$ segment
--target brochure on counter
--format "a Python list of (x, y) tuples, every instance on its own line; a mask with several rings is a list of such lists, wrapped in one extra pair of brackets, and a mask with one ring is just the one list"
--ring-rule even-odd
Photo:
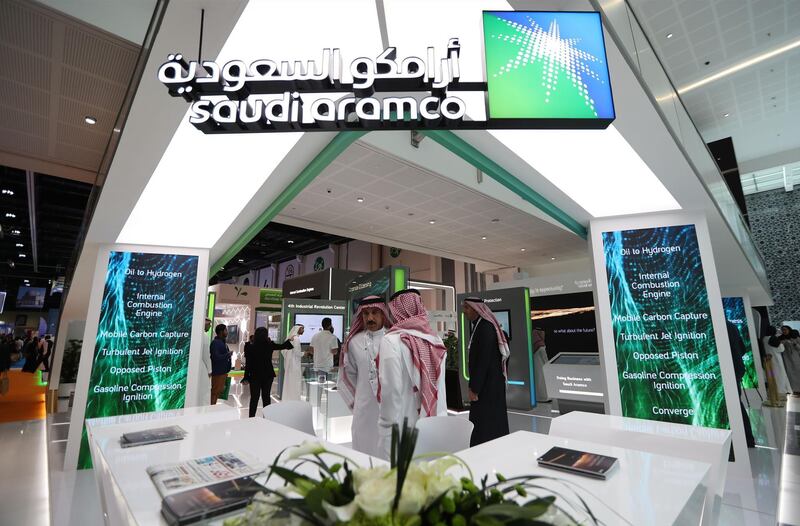
[(559, 447), (553, 447), (537, 459), (540, 466), (563, 471), (579, 475), (606, 480), (608, 474), (617, 463), (618, 458)]
[(176, 493), (166, 496), (162, 502), (162, 514), (169, 525), (184, 525), (230, 513), (245, 507), (249, 504), (257, 493), (266, 490), (263, 486), (259, 484), (251, 477), (242, 477)]
[(204, 457), (181, 462), (151, 466), (146, 469), (147, 472), (161, 496), (165, 497), (185, 490), (207, 486), (214, 483), (250, 476), (254, 476), (264, 471), (265, 465), (252, 458), (236, 451)]
[(142, 431), (126, 433), (120, 437), (120, 444), (122, 448), (126, 448), (145, 445), (173, 441), (182, 440), (188, 433), (179, 426), (168, 426), (165, 427), (150, 429)]

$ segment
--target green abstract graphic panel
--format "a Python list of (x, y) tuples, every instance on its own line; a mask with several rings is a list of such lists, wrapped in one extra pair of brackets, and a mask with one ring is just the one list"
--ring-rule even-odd
[(602, 235), (608, 281), (613, 331), (615, 342), (622, 411), (623, 416), (719, 428), (730, 428), (705, 279), (694, 225), (679, 226), (609, 232)]
[(600, 16), (594, 12), (516, 12), (488, 11), (483, 13), (485, 58), (488, 87), (489, 116), (494, 119), (614, 119), (614, 110)]
[(758, 378), (754, 360), (752, 343), (750, 337), (743, 298), (739, 297), (728, 297), (723, 299), (723, 303), (726, 319), (736, 326), (745, 345), (746, 353), (743, 357), (745, 368), (745, 375), (742, 380), (742, 387), (748, 389), (758, 387)]
[[(120, 252), (111, 252), (104, 289), (85, 414), (85, 419), (175, 409), (184, 407), (195, 296), (198, 256)], [(78, 465), (79, 469), (91, 468), (91, 459), (84, 427)]]

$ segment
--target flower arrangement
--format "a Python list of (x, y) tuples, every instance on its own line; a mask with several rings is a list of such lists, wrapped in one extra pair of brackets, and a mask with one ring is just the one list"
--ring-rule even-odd
[[(495, 473), (496, 481), (491, 483), (487, 474), (476, 485), (468, 466), (456, 456), (448, 454), (425, 455), (426, 461), (413, 455), (418, 430), (408, 427), (404, 421), (402, 432), (397, 425), (393, 428), (390, 464), (365, 468), (343, 455), (328, 450), (320, 443), (306, 442), (299, 446), (282, 451), (272, 464), (267, 477), (267, 483), (274, 475), (285, 482), (281, 488), (258, 494), (242, 515), (225, 521), (225, 526), (336, 526), (346, 524), (360, 526), (497, 526), (598, 525), (598, 521), (580, 497), (570, 490), (570, 499), (543, 486), (542, 482), (557, 480), (549, 477), (529, 476), (507, 478)], [(310, 464), (318, 469), (319, 478), (297, 473), (297, 467)], [(558, 496), (571, 503), (571, 511), (567, 511), (556, 502)], [(339, 460), (331, 465), (322, 456)], [(464, 475), (459, 478), (452, 473), (460, 469)]]

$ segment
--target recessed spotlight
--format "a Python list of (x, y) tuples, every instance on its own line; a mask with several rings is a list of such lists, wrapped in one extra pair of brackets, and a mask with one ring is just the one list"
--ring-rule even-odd
[(2, 189), (2, 194), (5, 195), (13, 196), (14, 194), (14, 192), (12, 190), (8, 189)]
[(118, 133), (122, 132), (121, 131), (121, 129), (119, 128), (113, 128), (113, 132)]
[(524, 252), (526, 251), (526, 248), (521, 248), (521, 251)]
[(670, 39), (674, 36), (673, 33), (668, 33), (666, 36), (667, 39)]
[(551, 257), (551, 260), (554, 261), (556, 260), (556, 257)]
[(294, 244), (294, 241), (292, 240), (288, 240), (287, 243), (290, 244)]
[(493, 223), (499, 223), (500, 221), (500, 219), (498, 218), (494, 218), (490, 221)]
[(433, 220), (429, 220), (429, 224), (433, 225), (434, 223), (435, 225), (436, 221), (432, 219)]
[(244, 263), (244, 259), (238, 259), (239, 264), (240, 263)]
[(487, 238), (487, 236), (482, 236), (481, 238), (482, 240), (486, 240)]
[(712, 63), (711, 62), (707, 60), (707, 61), (704, 62), (705, 67), (706, 66), (708, 66)]
[(15, 229), (14, 228), (11, 232), (12, 235), (20, 235), (21, 232), (19, 230)]
[(89, 125), (93, 125), (97, 123), (97, 122), (96, 118), (88, 115), (84, 117), (84, 119), (85, 123)]
[(19, 253), (18, 256), (20, 258), (25, 258), (27, 257), (26, 254), (22, 253)]
[(359, 203), (363, 203), (364, 202), (364, 198), (362, 197), (357, 197), (356, 201)]
[(725, 118), (729, 117), (730, 115), (730, 113), (724, 113), (723, 116)]
[(6, 213), (5, 216), (7, 218), (16, 218), (16, 215), (13, 213)]
[(15, 247), (16, 246), (18, 248), (22, 248), (25, 246), (21, 243), (16, 243)]
[(412, 216), (414, 216), (414, 214), (415, 213), (411, 212), (407, 214), (409, 217)]

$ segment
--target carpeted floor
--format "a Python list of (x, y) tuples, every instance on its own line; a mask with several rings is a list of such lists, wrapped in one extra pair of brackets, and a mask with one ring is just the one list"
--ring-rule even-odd
[(46, 418), (45, 402), (45, 395), (46, 385), (41, 385), (41, 372), (31, 373), (23, 373), (18, 369), (11, 369), (9, 373), (9, 390), (4, 396), (0, 396), (0, 423)]

